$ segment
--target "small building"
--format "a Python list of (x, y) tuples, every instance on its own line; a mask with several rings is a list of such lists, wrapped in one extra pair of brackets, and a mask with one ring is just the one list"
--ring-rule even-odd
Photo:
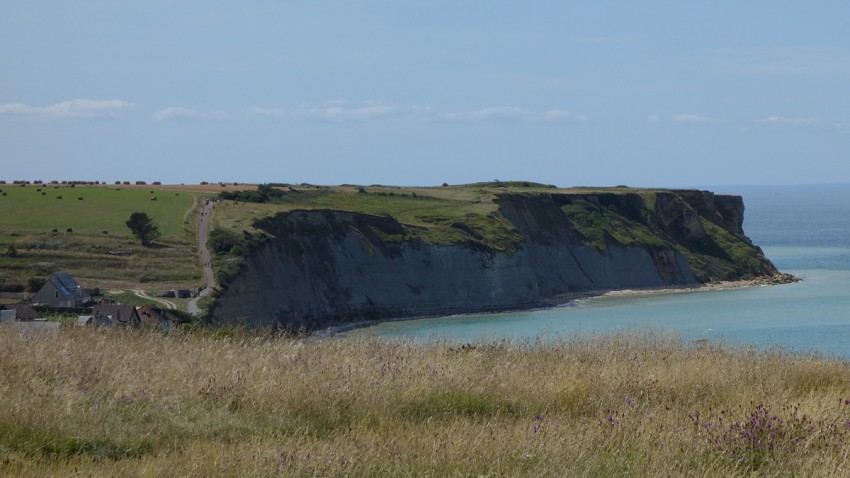
[(66, 272), (58, 272), (51, 275), (43, 286), (35, 295), (32, 300), (33, 303), (49, 305), (53, 307), (66, 308), (83, 307), (86, 303), (91, 301), (88, 291), (82, 288), (72, 276)]
[(137, 309), (141, 322), (142, 326), (157, 327), (164, 332), (170, 331), (173, 325), (173, 321), (169, 315), (167, 310), (155, 307), (151, 305), (143, 305)]
[(135, 307), (131, 305), (109, 304), (96, 304), (92, 309), (93, 323), (96, 325), (120, 325), (138, 327), (141, 322), (139, 314)]

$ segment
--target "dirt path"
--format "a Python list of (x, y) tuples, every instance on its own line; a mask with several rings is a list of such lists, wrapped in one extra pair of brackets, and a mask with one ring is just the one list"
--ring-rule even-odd
[(142, 290), (137, 289), (132, 291), (135, 295), (141, 298), (152, 301), (161, 305), (168, 309), (172, 309), (176, 310), (177, 308), (176, 303), (160, 298), (153, 297), (148, 295)]
[(210, 294), (215, 286), (215, 278), (211, 264), (211, 257), (208, 249), (206, 245), (208, 239), (210, 218), (215, 201), (207, 200), (204, 207), (201, 217), (198, 235), (198, 246), (203, 264), (204, 276), (206, 284), (205, 288), (199, 292), (198, 296), (190, 300), (187, 304), (188, 312), (193, 315), (199, 315), (201, 311), (197, 304), (200, 299)]

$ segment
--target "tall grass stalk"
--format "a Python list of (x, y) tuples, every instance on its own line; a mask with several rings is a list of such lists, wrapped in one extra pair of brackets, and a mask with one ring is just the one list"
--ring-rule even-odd
[(161, 333), (67, 328), (54, 333), (26, 334), (0, 327), (0, 470), (4, 476), (507, 476), (833, 476), (846, 473), (850, 417), (850, 366), (845, 361), (705, 343), (688, 343), (665, 333), (639, 332), (564, 337), (554, 342), (455, 344), (445, 342), (421, 343), (372, 339), (314, 339), (240, 335), (223, 338), (204, 333)]

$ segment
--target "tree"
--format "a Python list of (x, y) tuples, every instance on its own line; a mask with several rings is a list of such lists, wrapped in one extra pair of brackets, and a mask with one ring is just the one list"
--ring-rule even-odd
[(140, 241), (143, 246), (150, 246), (161, 234), (158, 227), (146, 213), (142, 212), (133, 212), (126, 224), (127, 226)]

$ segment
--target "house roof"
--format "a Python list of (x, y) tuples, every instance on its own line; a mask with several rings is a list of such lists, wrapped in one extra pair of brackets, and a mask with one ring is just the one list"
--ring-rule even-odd
[(87, 297), (84, 293), (84, 291), (74, 278), (68, 272), (58, 272), (51, 275), (48, 280), (66, 299), (83, 299)]
[(158, 322), (164, 320), (169, 320), (169, 317), (167, 311), (150, 305), (143, 305), (137, 309), (139, 316), (142, 322)]
[(140, 318), (135, 307), (131, 305), (111, 304), (96, 304), (92, 310), (92, 314), (97, 318), (110, 316), (115, 323), (128, 324), (138, 324)]

